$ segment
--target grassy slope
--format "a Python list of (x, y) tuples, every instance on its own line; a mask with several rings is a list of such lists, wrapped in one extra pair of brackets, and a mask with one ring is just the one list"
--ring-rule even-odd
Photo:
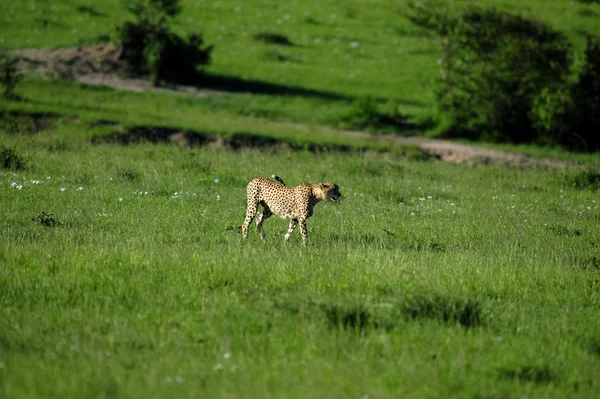
[[(184, 2), (184, 11), (175, 21), (176, 29), (182, 32), (203, 32), (207, 42), (215, 44), (212, 65), (207, 68), (208, 72), (264, 82), (341, 94), (353, 98), (369, 96), (398, 104), (401, 113), (419, 117), (430, 115), (433, 100), (427, 85), (437, 74), (436, 60), (439, 56), (439, 47), (436, 40), (426, 36), (405, 18), (406, 1), (391, 5), (385, 1), (277, 2), (273, 1), (240, 3), (236, 1), (202, 2)], [(115, 35), (116, 28), (125, 17), (117, 0), (103, 2), (77, 1), (43, 2), (6, 2), (1, 6), (6, 12), (0, 28), (0, 46), (10, 48), (37, 47), (63, 47), (97, 42), (102, 35)], [(351, 100), (331, 101), (321, 99), (252, 95), (235, 95), (218, 101), (218, 107), (238, 113), (280, 118), (300, 122), (335, 124), (344, 115), (352, 111)], [(547, 2), (539, 1), (518, 2), (503, 0), (488, 0), (488, 4), (538, 17), (564, 31), (581, 47), (584, 33), (600, 33), (597, 22), (600, 6), (566, 1)], [(290, 47), (269, 45), (253, 40), (253, 35), (265, 31), (286, 34), (295, 45)], [(288, 61), (278, 61), (282, 57)]]
[[(159, 94), (138, 94), (89, 88), (68, 82), (27, 80), (20, 91), (30, 102), (0, 102), (2, 108), (52, 111), (81, 117), (82, 124), (60, 121), (51, 129), (32, 136), (0, 134), (0, 141), (28, 159), (28, 169), (16, 174), (0, 171), (0, 397), (201, 397), (364, 397), (513, 397), (595, 397), (600, 387), (599, 271), (598, 191), (573, 189), (561, 172), (412, 162), (392, 154), (386, 157), (333, 154), (319, 156), (303, 152), (239, 152), (146, 145), (127, 147), (89, 145), (89, 136), (109, 132), (103, 127), (89, 128), (87, 120), (112, 119), (125, 125), (156, 124), (222, 133), (247, 132), (288, 139), (357, 144), (335, 134), (314, 138), (317, 130), (241, 115), (246, 102), (254, 113), (283, 109), (284, 120), (319, 122), (326, 116), (302, 116), (325, 107), (321, 100), (270, 96), (236, 95), (222, 109), (209, 101)], [(187, 2), (186, 13), (178, 21), (181, 29), (202, 30), (218, 46), (210, 71), (346, 94), (399, 98), (412, 113), (427, 112), (429, 101), (423, 85), (435, 71), (435, 43), (415, 32), (381, 2), (285, 3), (289, 6), (221, 2)], [(245, 243), (236, 230), (244, 216), (244, 186), (250, 178), (278, 173), (288, 182), (336, 180), (346, 198), (339, 204), (320, 204), (308, 227), (314, 246), (301, 248), (297, 231), (292, 243), (281, 242), (288, 224), (273, 217), (265, 225), (269, 240), (260, 243), (254, 225)], [(87, 2), (3, 2), (6, 23), (0, 24), (0, 44), (12, 48), (74, 45), (93, 42), (98, 35), (112, 31), (120, 17), (113, 1), (93, 6), (105, 16), (73, 11)], [(594, 31), (593, 18), (580, 16), (580, 9), (599, 10), (569, 2), (498, 2), (544, 18), (578, 38), (577, 29)], [(270, 48), (248, 38), (267, 26), (306, 46), (277, 50), (308, 61), (279, 63), (266, 60)], [(50, 229), (30, 220), (44, 211), (53, 213), (62, 225)], [(377, 35), (385, 35), (401, 44), (391, 50)], [(336, 113), (346, 110), (340, 100), (332, 105)], [(339, 39), (337, 54), (329, 46)], [(363, 79), (349, 78), (358, 69)]]
[[(35, 136), (2, 136), (3, 141), (29, 160), (27, 170), (15, 174), (0, 170), (0, 229), (3, 235), (0, 245), (0, 392), (7, 397), (163, 397), (167, 396), (256, 397), (338, 397), (445, 396), (594, 397), (600, 388), (598, 253), (598, 191), (577, 190), (568, 185), (562, 172), (410, 162), (401, 158), (338, 154), (240, 152), (147, 145), (129, 147), (89, 145), (81, 124), (63, 122)], [(274, 217), (265, 224), (268, 240), (260, 243), (254, 225), (247, 241), (242, 241), (237, 229), (244, 216), (244, 185), (253, 176), (268, 176), (275, 171), (288, 182), (335, 180), (346, 197), (340, 204), (320, 204), (308, 227), (313, 246), (302, 248), (298, 234), (287, 245), (281, 240), (288, 223)], [(30, 220), (44, 211), (54, 214), (61, 226), (49, 228)], [(63, 136), (82, 137), (64, 142)], [(13, 181), (23, 189), (10, 188)]]

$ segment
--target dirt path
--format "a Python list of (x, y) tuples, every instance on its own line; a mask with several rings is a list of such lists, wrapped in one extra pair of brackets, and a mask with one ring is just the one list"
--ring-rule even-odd
[(346, 134), (356, 137), (371, 137), (378, 140), (410, 145), (416, 145), (425, 153), (431, 156), (447, 162), (471, 165), (482, 164), (496, 164), (508, 166), (552, 168), (565, 168), (569, 166), (570, 162), (563, 160), (530, 157), (519, 153), (503, 151), (480, 146), (459, 143), (446, 140), (432, 139), (417, 136), (411, 137), (406, 137), (390, 135), (375, 135), (360, 131), (346, 131)]
[[(117, 89), (138, 92), (146, 91), (205, 97), (229, 94), (225, 92), (199, 89), (194, 87), (177, 85), (157, 88), (152, 86), (148, 80), (125, 78), (118, 73), (121, 68), (119, 64), (120, 48), (113, 44), (101, 44), (92, 46), (56, 49), (24, 49), (13, 52), (21, 57), (20, 68), (28, 73), (32, 73), (44, 76), (67, 78), (91, 85), (103, 85)], [(509, 166), (528, 167), (561, 168), (568, 167), (569, 161), (535, 158), (521, 154), (492, 149), (481, 146), (469, 145), (443, 140), (437, 140), (420, 137), (403, 137), (391, 135), (375, 135), (360, 131), (344, 131), (348, 136), (370, 138), (377, 140), (417, 146), (426, 154), (447, 162), (472, 165), (479, 164), (499, 164)]]

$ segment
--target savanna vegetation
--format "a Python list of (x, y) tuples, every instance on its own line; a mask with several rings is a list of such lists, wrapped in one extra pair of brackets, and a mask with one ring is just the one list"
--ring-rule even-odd
[[(443, 2), (423, 10), (410, 2), (316, 1), (268, 2), (140, 0), (133, 3), (65, 0), (61, 1), (1, 2), (0, 46), (6, 50), (0, 69), (6, 95), (0, 101), (0, 396), (10, 398), (83, 397), (596, 397), (600, 387), (600, 209), (600, 161), (592, 149), (596, 135), (574, 137), (597, 123), (597, 67), (600, 5), (595, 2), (486, 0), (474, 6), (468, 1)], [(298, 232), (286, 243), (287, 221), (272, 217), (265, 224), (266, 240), (260, 241), (254, 224), (246, 241), (239, 232), (245, 215), (245, 187), (250, 178), (281, 175), (287, 183), (335, 181), (344, 195), (340, 203), (320, 203), (309, 223), (310, 246), (303, 248)], [(347, 133), (344, 129), (411, 135), (443, 136), (495, 143), (500, 148), (557, 160), (555, 167), (537, 168), (452, 164), (427, 156), (417, 145)], [(112, 77), (99, 86), (76, 76), (50, 70), (43, 76), (24, 74), (36, 62), (23, 60), (21, 49), (72, 47), (125, 42), (128, 37), (135, 50), (87, 72)], [(502, 73), (520, 65), (531, 67), (547, 67), (543, 75)], [(172, 65), (179, 51), (194, 53), (189, 64)], [(109, 86), (116, 80), (129, 83), (149, 79), (149, 86)], [(79, 67), (96, 61), (71, 58)], [(508, 69), (492, 69), (490, 59)], [(508, 33), (516, 25), (519, 37)]]

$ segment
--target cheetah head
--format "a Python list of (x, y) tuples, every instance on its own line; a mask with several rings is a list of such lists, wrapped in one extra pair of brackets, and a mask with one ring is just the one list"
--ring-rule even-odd
[(335, 201), (337, 200), (342, 196), (339, 190), (339, 189), (338, 185), (330, 182), (320, 183), (319, 187), (322, 191), (323, 198), (326, 200), (330, 200)]

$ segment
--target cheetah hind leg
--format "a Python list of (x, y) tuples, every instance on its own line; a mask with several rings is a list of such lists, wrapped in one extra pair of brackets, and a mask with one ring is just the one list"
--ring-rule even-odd
[(285, 240), (288, 241), (292, 235), (298, 223), (299, 222), (295, 219), (292, 219), (290, 222), (289, 228), (285, 236)]
[(257, 224), (257, 228), (259, 232), (261, 240), (265, 238), (265, 235), (262, 226), (263, 222), (271, 216), (272, 216), (272, 211), (265, 205), (264, 204), (262, 214), (258, 217), (256, 222)]
[(305, 246), (309, 244), (308, 234), (306, 220), (300, 220), (299, 222), (300, 226), (300, 230), (303, 242), (303, 243)]
[(257, 208), (258, 204), (252, 201), (248, 197), (248, 201), (246, 217), (244, 222), (242, 226), (242, 234), (245, 239), (247, 236), (249, 226), (252, 221), (256, 215), (257, 211)]

